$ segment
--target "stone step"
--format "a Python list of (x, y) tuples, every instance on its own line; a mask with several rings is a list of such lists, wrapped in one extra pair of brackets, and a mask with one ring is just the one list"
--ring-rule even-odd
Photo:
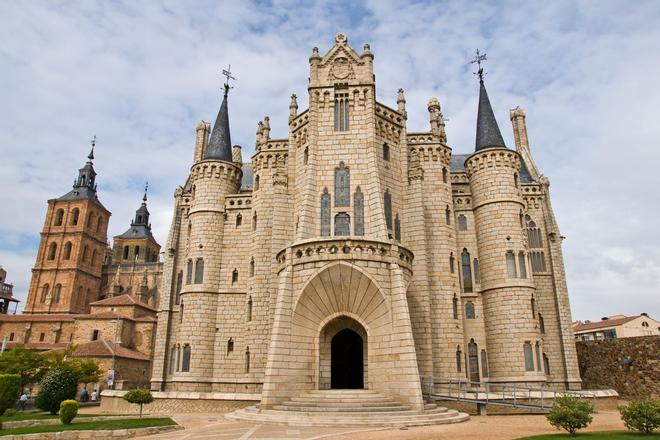
[[(444, 407), (436, 407), (422, 412), (410, 409), (402, 410), (394, 410), (373, 412), (365, 411), (352, 412), (348, 411), (334, 411), (332, 416), (342, 416), (344, 415), (352, 417), (369, 416), (371, 415), (386, 416), (417, 415), (422, 414), (429, 415), (434, 414), (447, 413), (455, 410), (450, 411)], [(280, 409), (278, 404), (273, 410), (261, 410), (254, 406), (244, 408), (243, 411), (254, 414), (279, 414), (288, 411), (294, 412), (289, 409)], [(308, 414), (312, 416), (318, 416), (321, 411), (311, 410), (305, 407), (303, 411), (295, 411), (296, 414)]]
[(333, 406), (322, 405), (316, 406), (307, 405), (303, 406), (297, 406), (290, 403), (292, 402), (287, 402), (282, 405), (275, 405), (273, 409), (283, 411), (308, 412), (354, 412), (359, 413), (382, 412), (405, 411), (411, 409), (408, 407), (399, 405), (395, 406), (371, 406), (367, 407), (361, 406), (347, 406), (349, 405)]
[(301, 397), (293, 398), (286, 403), (292, 403), (296, 405), (325, 406), (357, 405), (372, 406), (394, 406), (401, 405), (399, 402), (388, 399), (376, 400), (372, 399), (368, 400), (364, 399), (343, 399), (339, 400), (331, 399), (312, 399)]

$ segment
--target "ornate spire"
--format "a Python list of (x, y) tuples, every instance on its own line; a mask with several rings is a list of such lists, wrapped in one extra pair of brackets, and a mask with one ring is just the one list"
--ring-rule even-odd
[(229, 124), (228, 111), (228, 105), (227, 100), (229, 91), (232, 87), (229, 86), (229, 80), (234, 78), (231, 74), (230, 70), (223, 70), (223, 74), (228, 78), (224, 84), (224, 93), (223, 100), (210, 137), (207, 148), (202, 159), (216, 159), (228, 162), (232, 162), (232, 149)]
[(144, 204), (146, 204), (147, 200), (148, 184), (148, 180), (145, 184), (145, 187), (143, 199), (142, 199)]
[(96, 135), (94, 135), (92, 140), (91, 143), (91, 148), (88, 158), (90, 162), (94, 159), (94, 151), (96, 140)]
[(481, 66), (481, 62), (486, 60), (486, 54), (480, 54), (477, 48), (475, 59), (471, 61), (472, 64), (476, 63), (479, 68), (475, 74), (479, 76), (480, 88), (476, 134), (475, 151), (479, 151), (483, 149), (500, 147), (501, 148), (507, 148), (494, 115), (484, 83), (483, 78), (485, 74)]

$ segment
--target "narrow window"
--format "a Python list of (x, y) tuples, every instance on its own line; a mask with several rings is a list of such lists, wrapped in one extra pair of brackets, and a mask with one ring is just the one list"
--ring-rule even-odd
[(518, 174), (516, 173), (514, 173), (513, 177), (514, 181), (514, 184), (517, 189), (519, 187), (519, 183)]
[(532, 317), (534, 318), (536, 315), (535, 303), (535, 299), (533, 295), (531, 298), (531, 305)]
[(247, 320), (249, 323), (252, 319), (252, 312), (253, 302), (251, 296), (250, 296), (247, 303)]
[(192, 200), (195, 200), (196, 192), (196, 185), (193, 185), (191, 193), (191, 196)]
[(99, 331), (98, 329), (94, 329), (92, 333), (92, 335), (91, 340), (94, 341), (98, 340), (99, 335)]
[(172, 374), (174, 373), (175, 368), (176, 348), (177, 347), (173, 346), (171, 347), (170, 356), (170, 360), (169, 373)]
[(401, 241), (401, 229), (400, 220), (398, 214), (395, 217), (395, 223), (394, 227), (395, 233), (395, 240), (400, 241)]
[(462, 353), (460, 349), (460, 346), (457, 346), (456, 355), (456, 367), (458, 372), (461, 372), (462, 368)]
[(462, 276), (463, 280), (463, 284), (464, 292), (472, 292), (473, 290), (472, 280), (471, 265), (471, 260), (469, 252), (464, 248), (461, 255)]
[(391, 196), (388, 189), (387, 191), (386, 189), (384, 196), (384, 205), (386, 225), (388, 230), (392, 230), (392, 205)]
[(91, 229), (92, 227), (95, 216), (96, 215), (92, 212), (90, 212), (87, 217), (86, 226), (86, 227)]
[(334, 235), (337, 236), (343, 236), (350, 235), (350, 216), (346, 213), (339, 213), (335, 216)]
[(175, 304), (179, 305), (180, 301), (180, 297), (182, 288), (183, 280), (183, 271), (179, 271), (177, 275), (176, 283), (175, 300)]
[(308, 147), (305, 147), (304, 151), (303, 152), (303, 164), (306, 165), (308, 164)]
[(480, 284), (481, 283), (480, 276), (480, 271), (479, 262), (477, 258), (474, 258), (473, 261), (474, 279), (476, 284)]
[(40, 336), (39, 341), (42, 342), (44, 341), (45, 337), (45, 333), (41, 332), (43, 333), (40, 333)]
[(468, 301), (465, 306), (466, 315), (466, 319), (475, 319), (475, 308), (474, 304), (470, 301)]
[(126, 260), (128, 259), (129, 255), (129, 246), (124, 246), (123, 251), (123, 259)]
[(442, 178), (444, 183), (447, 183), (448, 179), (448, 172), (446, 167), (443, 167), (442, 172)]
[(83, 248), (82, 259), (83, 262), (87, 262), (89, 255), (89, 248), (86, 244)]
[(388, 144), (386, 143), (384, 144), (383, 145), (383, 158), (385, 161), (389, 161), (390, 159), (390, 149)]
[(193, 263), (191, 259), (190, 258), (187, 262), (186, 271), (186, 284), (191, 284), (192, 282), (193, 267)]
[(232, 273), (232, 284), (236, 284), (238, 282), (239, 278), (239, 273), (237, 269), (234, 269)]
[(327, 189), (328, 188), (324, 188), (321, 198), (320, 220), (321, 226), (320, 228), (321, 236), (330, 236), (330, 195)]
[(523, 221), (524, 217), (523, 212), (524, 211), (520, 210), (519, 215), (520, 229), (524, 228), (524, 223)]
[(250, 371), (250, 351), (248, 346), (245, 353), (245, 373), (249, 373)]
[(235, 224), (236, 227), (240, 227), (242, 224), (242, 216), (239, 212), (236, 217)]
[(339, 165), (335, 170), (335, 207), (348, 207), (350, 204), (350, 173), (349, 168), (345, 166), (344, 162), (340, 162)]
[(545, 334), (546, 332), (544, 321), (544, 319), (541, 313), (538, 313), (539, 327), (542, 334)]
[(486, 350), (482, 349), (481, 352), (481, 360), (482, 376), (484, 377), (488, 377), (489, 375), (488, 363)]
[(91, 264), (94, 265), (95, 265), (97, 260), (98, 254), (97, 250), (95, 248), (92, 252)]
[(140, 246), (135, 246), (134, 249), (134, 260), (138, 261), (140, 254)]
[(520, 270), (520, 278), (527, 278), (526, 262), (525, 255), (523, 251), (520, 251), (518, 255), (518, 259)]
[(234, 348), (234, 343), (233, 338), (230, 337), (227, 342), (227, 354), (229, 354), (233, 352)]
[(61, 284), (56, 284), (53, 290), (53, 303), (59, 303), (61, 294), (61, 288), (62, 288)]
[(468, 344), (468, 356), (469, 380), (473, 382), (478, 382), (479, 380), (478, 350), (478, 347), (474, 339), (470, 339), (470, 341)]
[(532, 273), (542, 272), (546, 272), (546, 268), (544, 256), (544, 252), (540, 251), (530, 251), (532, 266)]
[(16, 335), (12, 332), (11, 334), (10, 332), (9, 341), (13, 341), (15, 336)]
[(527, 229), (528, 241), (530, 248), (543, 248), (543, 242), (540, 228), (538, 228), (536, 223), (533, 220), (530, 215), (525, 215), (525, 220)]
[(451, 223), (451, 211), (448, 205), (446, 206), (445, 215), (445, 220), (447, 225), (450, 225)]
[(70, 225), (74, 226), (78, 224), (79, 219), (80, 211), (78, 208), (74, 208), (72, 211)]
[(252, 220), (252, 230), (255, 231), (257, 227), (257, 214), (256, 211), (253, 215)]
[(517, 278), (516, 260), (515, 255), (513, 251), (510, 250), (506, 252), (506, 259), (507, 273), (509, 278)]
[(260, 179), (259, 175), (255, 175), (254, 186), (254, 191), (259, 190)]
[(541, 365), (540, 343), (538, 340), (535, 345), (535, 353), (536, 357), (537, 371), (541, 371), (542, 366)]
[(204, 271), (204, 262), (202, 258), (198, 258), (195, 263), (195, 269), (194, 282), (195, 284), (199, 284), (203, 283)]
[(180, 324), (183, 320), (184, 308), (184, 303), (182, 300), (180, 306), (179, 320)]
[(528, 371), (534, 371), (534, 364), (533, 359), (532, 346), (530, 342), (526, 341), (523, 346), (525, 365), (525, 370)]
[(178, 372), (180, 371), (181, 361), (181, 350), (180, 345), (177, 345), (177, 349), (176, 364), (176, 371)]
[(51, 243), (48, 248), (48, 252), (47, 257), (48, 260), (55, 260), (57, 249), (57, 244), (55, 243)]
[(252, 277), (254, 276), (255, 268), (255, 262), (253, 257), (252, 256), (250, 263), (249, 272), (249, 276)]
[(358, 186), (354, 195), (354, 218), (355, 222), (354, 227), (354, 232), (356, 236), (364, 236), (364, 197), (360, 187)]
[(458, 217), (458, 226), (459, 230), (464, 231), (468, 230), (467, 229), (467, 219), (465, 215), (461, 214)]
[(101, 217), (99, 215), (99, 218), (97, 220), (95, 232), (98, 233), (100, 233), (102, 224), (103, 222)]
[(457, 294), (454, 294), (452, 302), (453, 304), (453, 319), (458, 319), (458, 299), (456, 295)]
[(455, 259), (453, 255), (453, 253), (450, 253), (449, 261), (450, 273), (455, 273)]
[(63, 260), (69, 260), (71, 256), (72, 243), (71, 242), (67, 242), (64, 247), (63, 252)]
[(334, 115), (335, 131), (345, 131), (349, 129), (349, 118), (348, 97), (348, 93), (335, 93), (335, 100)]
[[(192, 229), (192, 223), (190, 220), (187, 227), (187, 237), (189, 240), (191, 235)], [(239, 226), (239, 223), (237, 218), (237, 225), (235, 226)]]
[(61, 226), (63, 221), (64, 210), (62, 209), (58, 209), (56, 212), (54, 223), (54, 226)]
[(186, 344), (185, 344), (183, 348), (182, 366), (181, 369), (182, 372), (189, 372), (190, 370), (191, 354), (191, 349), (190, 345)]
[(544, 352), (542, 356), (543, 357), (544, 371), (545, 375), (550, 375), (550, 367), (549, 360), (546, 354)]

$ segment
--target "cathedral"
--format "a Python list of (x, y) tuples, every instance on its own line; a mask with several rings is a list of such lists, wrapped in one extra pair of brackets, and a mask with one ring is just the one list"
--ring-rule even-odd
[[(562, 238), (550, 203), (549, 182), (534, 165), (522, 108), (509, 111), (516, 146), (506, 147), (480, 74), (475, 146), (472, 154), (454, 154), (448, 140), (440, 104), (436, 97), (428, 100), (429, 130), (408, 133), (405, 94), (399, 89), (394, 109), (376, 101), (374, 56), (367, 43), (359, 54), (341, 32), (325, 55), (314, 47), (309, 58), (309, 108), (300, 111), (294, 94), (289, 105), (288, 138), (272, 139), (268, 116), (257, 125), (255, 154), (244, 164), (240, 146), (231, 145), (228, 84), (214, 126), (202, 121), (197, 125), (190, 174), (177, 190), (161, 279), (151, 387), (172, 396), (194, 393), (242, 393), (260, 396), (260, 409), (267, 410), (305, 393), (333, 389), (371, 390), (417, 410), (423, 410), (422, 384), (429, 378), (579, 390), (580, 383), (561, 246)], [(107, 221), (105, 210), (98, 206), (102, 229)], [(131, 246), (114, 251), (119, 261), (124, 254)]]

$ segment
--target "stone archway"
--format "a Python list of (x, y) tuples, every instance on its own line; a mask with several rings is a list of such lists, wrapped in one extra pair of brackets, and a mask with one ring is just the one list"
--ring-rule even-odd
[(368, 334), (364, 327), (357, 321), (347, 316), (340, 316), (328, 322), (321, 330), (319, 334), (319, 358), (318, 362), (319, 368), (319, 389), (364, 389), (367, 383), (368, 363)]

